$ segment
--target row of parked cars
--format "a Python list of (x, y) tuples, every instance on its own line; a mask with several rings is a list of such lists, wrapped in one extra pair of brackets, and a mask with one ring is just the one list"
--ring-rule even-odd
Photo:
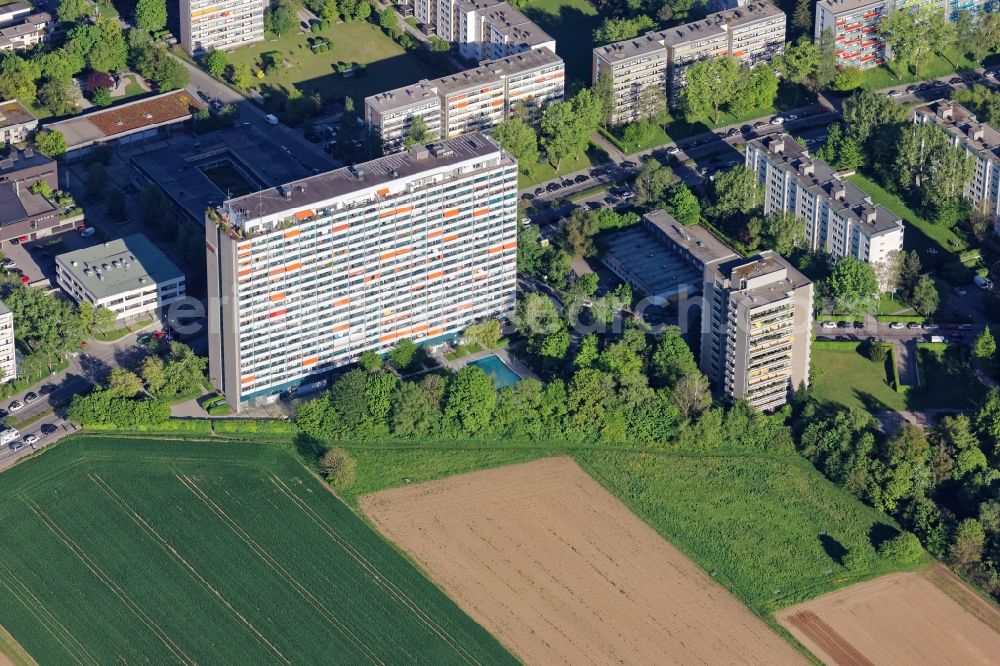
[[(911, 323), (893, 322), (888, 327), (893, 330), (901, 330), (905, 329), (934, 331), (940, 328), (944, 329), (965, 331), (973, 328), (972, 323), (954, 324), (956, 323), (939, 324), (930, 322), (926, 323), (910, 322)], [(821, 328), (826, 329), (850, 329), (848, 328), (860, 329), (864, 329), (864, 324), (858, 321), (852, 322), (842, 321), (838, 322), (828, 321), (821, 322)]]

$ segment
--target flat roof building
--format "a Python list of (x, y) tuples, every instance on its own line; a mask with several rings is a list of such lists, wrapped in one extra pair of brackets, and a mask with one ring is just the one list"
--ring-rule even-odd
[(23, 104), (16, 100), (0, 101), (0, 140), (8, 144), (19, 143), (26, 140), (28, 136), (38, 125), (38, 120)]
[(0, 50), (23, 50), (40, 43), (48, 41), (54, 28), (55, 22), (53, 16), (48, 12), (40, 12), (32, 13), (25, 3), (16, 3), (0, 8)]
[(666, 97), (672, 106), (678, 104), (680, 91), (686, 83), (685, 71), (698, 60), (729, 55), (751, 66), (760, 62), (768, 62), (783, 51), (786, 19), (782, 11), (769, 2), (756, 2), (748, 5), (711, 14), (704, 19), (664, 30), (650, 32), (635, 38), (598, 47), (593, 50), (592, 80), (595, 84), (602, 73), (610, 76), (614, 95), (613, 124), (621, 124), (641, 119), (647, 114), (642, 105), (642, 94), (649, 88)]
[(745, 165), (757, 175), (759, 184), (764, 188), (764, 214), (780, 211), (791, 213), (806, 220), (806, 238), (809, 249), (824, 251), (836, 257), (851, 256), (863, 262), (878, 265), (888, 260), (891, 254), (903, 250), (903, 221), (883, 206), (873, 203), (871, 197), (853, 183), (843, 179), (826, 163), (809, 155), (808, 151), (788, 135), (777, 134), (751, 140), (746, 144)]
[(183, 89), (168, 92), (104, 109), (90, 112), (61, 121), (44, 124), (45, 129), (58, 131), (64, 135), (67, 145), (66, 159), (71, 160), (79, 159), (101, 145), (135, 144), (169, 134), (175, 126), (191, 122), (195, 114), (206, 107)]
[(166, 307), (185, 297), (185, 276), (173, 262), (143, 234), (135, 234), (86, 248), (56, 256), (57, 284), (78, 302), (88, 302), (95, 307), (105, 307), (114, 312), (119, 320), (133, 319)]
[(65, 211), (41, 194), (31, 191), (32, 185), (43, 180), (52, 191), (58, 189), (58, 163), (28, 147), (22, 150), (14, 148), (6, 157), (0, 159), (0, 247), (12, 241), (25, 242), (71, 230), (79, 221), (79, 216), (65, 217)]
[(476, 62), (499, 59), (529, 50), (545, 48), (555, 53), (555, 40), (519, 10), (508, 3), (495, 0), (414, 0), (414, 16), (427, 33), (458, 45), (460, 55), (467, 61)]
[(208, 273), (210, 378), (235, 410), (276, 400), (283, 391), (324, 380), (332, 370), (354, 362), (363, 351), (385, 352), (403, 339), (425, 341), (456, 333), (472, 322), (509, 313), (515, 304), (517, 229), (517, 162), (487, 136), (476, 133), (314, 176), (227, 201), (210, 213), (206, 229)]
[(995, 230), (1000, 234), (1000, 133), (990, 125), (979, 121), (976, 116), (962, 105), (947, 99), (939, 99), (913, 109), (913, 122), (936, 124), (946, 132), (952, 144), (965, 150), (976, 161), (973, 176), (964, 186), (964, 195), (971, 205), (993, 216)]
[(16, 354), (13, 314), (7, 305), (0, 300), (0, 383), (12, 382), (17, 376)]
[(432, 138), (448, 138), (475, 131), (486, 130), (513, 116), (520, 106), (529, 121), (537, 120), (546, 105), (563, 98), (565, 81), (563, 60), (552, 51), (542, 49), (528, 51), (497, 60), (484, 62), (478, 67), (430, 81), (426, 81), (370, 96), (365, 99), (365, 120), (382, 140), (384, 153), (400, 151), (405, 147), (406, 138), (417, 117), (422, 118)]
[(264, 11), (268, 4), (265, 0), (180, 0), (179, 16), (180, 20), (181, 45), (191, 56), (200, 56), (210, 50), (228, 50), (264, 39)]

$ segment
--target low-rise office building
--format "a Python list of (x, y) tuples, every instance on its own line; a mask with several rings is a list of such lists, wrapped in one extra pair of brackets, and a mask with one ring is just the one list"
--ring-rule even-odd
[(0, 300), (0, 384), (15, 380), (17, 375), (16, 355), (13, 314), (7, 305)]
[(565, 81), (563, 60), (552, 51), (543, 49), (528, 51), (497, 60), (484, 62), (478, 67), (431, 81), (425, 81), (368, 97), (365, 101), (365, 120), (381, 139), (385, 154), (403, 150), (410, 129), (417, 118), (421, 118), (432, 138), (449, 138), (475, 131), (486, 130), (522, 111), (530, 123), (537, 120), (546, 105), (563, 98)]
[(185, 297), (185, 276), (177, 266), (143, 234), (134, 234), (126, 237), (56, 256), (57, 284), (78, 303), (87, 302), (95, 307), (104, 307), (114, 312), (119, 320), (129, 320), (147, 316)]
[(973, 178), (965, 184), (964, 195), (971, 204), (980, 210), (993, 216), (995, 228), (1000, 234), (1000, 133), (989, 125), (979, 121), (974, 114), (958, 103), (945, 99), (940, 99), (913, 109), (913, 121), (919, 123), (933, 123), (944, 129), (953, 145), (964, 149), (975, 159)]
[(265, 0), (179, 0), (180, 43), (189, 54), (197, 57), (212, 49), (221, 50), (228, 50), (264, 39), (264, 11), (268, 4)]
[(758, 410), (773, 410), (785, 404), (793, 391), (808, 384), (813, 301), (813, 284), (780, 255), (767, 250), (755, 256), (713, 263), (705, 269), (702, 320), (701, 369), (731, 399), (743, 399)]
[(765, 2), (757, 2), (715, 13), (704, 19), (664, 30), (650, 32), (639, 37), (594, 48), (592, 76), (594, 84), (602, 74), (610, 76), (614, 95), (613, 124), (622, 124), (643, 118), (642, 95), (649, 88), (666, 95), (671, 105), (679, 103), (679, 93), (686, 83), (686, 70), (694, 63), (707, 58), (731, 56), (748, 65), (769, 61), (784, 50), (786, 17), (784, 13), (772, 4)]
[(517, 163), (488, 136), (477, 133), (314, 176), (227, 201), (210, 213), (206, 228), (208, 276), (210, 378), (234, 409), (271, 402), (283, 392), (322, 381), (335, 369), (353, 362), (365, 351), (384, 353), (403, 339), (426, 342), (463, 331), (470, 323), (509, 314), (515, 307), (517, 236)]
[(13, 242), (22, 243), (68, 231), (79, 223), (79, 216), (66, 216), (65, 211), (39, 193), (31, 191), (32, 185), (43, 180), (52, 191), (58, 189), (58, 167), (56, 162), (29, 147), (22, 150), (12, 149), (8, 155), (0, 160), (0, 247)]
[(810, 156), (807, 150), (786, 134), (750, 140), (746, 145), (745, 166), (756, 174), (764, 193), (764, 214), (780, 211), (791, 213), (805, 220), (807, 244), (810, 249), (824, 251), (836, 257), (851, 256), (861, 261), (876, 265), (886, 262), (892, 253), (903, 249), (903, 221), (886, 208), (873, 202), (869, 196), (854, 184), (843, 179), (826, 163)]

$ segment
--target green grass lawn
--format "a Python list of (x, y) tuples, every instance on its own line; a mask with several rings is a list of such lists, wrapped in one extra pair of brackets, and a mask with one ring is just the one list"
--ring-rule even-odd
[(919, 388), (911, 388), (906, 399), (911, 409), (950, 408), (962, 409), (973, 407), (985, 397), (986, 389), (968, 365), (969, 350), (963, 345), (928, 344), (918, 346), (918, 359), (921, 384)]
[(115, 99), (126, 99), (145, 94), (147, 92), (139, 83), (137, 79), (137, 75), (128, 75), (127, 78), (128, 82), (121, 97)]
[(519, 170), (518, 179), (518, 189), (524, 189), (559, 176), (605, 163), (609, 160), (607, 153), (601, 148), (591, 143), (587, 152), (577, 158), (570, 157), (563, 159), (557, 170), (545, 158), (531, 166), (529, 175)]
[[(281, 68), (275, 73), (256, 80), (255, 86), (265, 95), (286, 95), (293, 87), (308, 95), (317, 91), (325, 101), (339, 100), (347, 96), (353, 98), (356, 109), (363, 109), (364, 97), (417, 82), (422, 79), (440, 77), (451, 71), (445, 61), (429, 54), (425, 59), (405, 50), (387, 36), (376, 26), (367, 22), (350, 22), (331, 25), (325, 32), (301, 34), (297, 32), (239, 48), (229, 54), (230, 63), (236, 64), (246, 63), (257, 68), (262, 52), (279, 51), (290, 66)], [(354, 62), (366, 65), (365, 69), (348, 79), (335, 72), (334, 66), (339, 62)], [(329, 51), (313, 54), (309, 49), (308, 38), (322, 36), (331, 40), (333, 45)]]
[(557, 53), (564, 59), (568, 78), (579, 80), (588, 86), (592, 84), (592, 51), (595, 46), (592, 37), (594, 31), (602, 21), (596, 8), (585, 0), (526, 0), (518, 6), (521, 11), (555, 39)]
[(238, 663), (242, 664), (359, 663), (517, 663), (513, 657), (307, 471), (288, 447), (247, 443), (161, 441), (78, 436), (5, 473), (0, 498), (0, 518), (4, 526), (0, 549), (0, 616), (7, 631), (40, 663)]
[(885, 366), (874, 363), (856, 351), (856, 345), (845, 343), (841, 348), (831, 349), (816, 347), (811, 351), (813, 367), (819, 370), (812, 387), (813, 397), (821, 403), (836, 403), (850, 408), (869, 412), (890, 410), (901, 411), (906, 409), (906, 395), (896, 392), (888, 383), (888, 361)]
[(870, 90), (877, 90), (902, 84), (916, 82), (944, 76), (963, 70), (975, 69), (983, 64), (967, 57), (960, 49), (950, 48), (945, 50), (945, 55), (933, 54), (924, 60), (920, 66), (919, 76), (915, 74), (909, 69), (904, 70), (901, 65), (898, 69), (891, 63), (864, 71), (865, 79), (862, 88)]
[(877, 305), (877, 314), (882, 315), (917, 315), (916, 311), (909, 305), (901, 301), (898, 297), (894, 297), (889, 294), (882, 294)]
[[(941, 260), (945, 252), (961, 251), (967, 248), (965, 242), (949, 228), (935, 224), (917, 214), (904, 203), (899, 197), (885, 189), (867, 176), (857, 173), (847, 178), (872, 197), (873, 202), (883, 206), (904, 220), (906, 224), (904, 235), (904, 250), (916, 250), (925, 266)], [(927, 251), (931, 248), (938, 250), (941, 254), (934, 256)]]
[(850, 576), (841, 564), (842, 555), (862, 542), (880, 541), (898, 532), (895, 521), (867, 506), (827, 480), (807, 462), (797, 456), (665, 456), (639, 452), (589, 451), (575, 454), (582, 466), (637, 514), (761, 616), (769, 619), (772, 611), (886, 571), (885, 565), (877, 563), (869, 570)]

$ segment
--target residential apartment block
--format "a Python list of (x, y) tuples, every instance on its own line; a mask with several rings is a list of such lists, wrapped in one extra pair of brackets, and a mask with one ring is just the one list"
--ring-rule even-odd
[(903, 221), (882, 206), (873, 203), (870, 197), (854, 184), (840, 178), (832, 168), (824, 162), (809, 156), (808, 151), (787, 135), (781, 134), (751, 140), (746, 144), (745, 163), (758, 177), (758, 181), (764, 189), (764, 214), (786, 211), (806, 220), (806, 232), (808, 247), (813, 250), (822, 250), (836, 257), (851, 256), (866, 263), (877, 264), (886, 261), (891, 253), (901, 251), (903, 247)]
[(0, 7), (0, 50), (23, 50), (40, 43), (48, 41), (55, 24), (54, 18), (50, 12), (32, 12), (31, 6), (23, 2), (17, 2)]
[(11, 144), (19, 143), (26, 140), (31, 132), (37, 128), (38, 120), (26, 107), (17, 100), (0, 101), (0, 138), (4, 143)]
[(262, 40), (264, 35), (264, 11), (268, 3), (264, 0), (180, 0), (180, 42), (186, 51), (193, 56), (199, 56), (212, 49), (229, 50), (245, 44)]
[(428, 34), (433, 34), (447, 41), (458, 44), (460, 56), (469, 61), (495, 60), (533, 49), (546, 48), (555, 53), (555, 40), (520, 11), (508, 3), (495, 0), (414, 0), (414, 16)]
[(913, 109), (913, 121), (920, 123), (935, 123), (945, 130), (954, 146), (964, 148), (975, 160), (974, 176), (965, 186), (965, 197), (976, 207), (994, 217), (996, 230), (1000, 234), (1000, 133), (986, 123), (979, 122), (974, 114), (959, 104), (946, 99), (940, 99)]
[(666, 94), (672, 106), (679, 102), (679, 93), (686, 83), (685, 72), (696, 61), (723, 56), (732, 56), (749, 65), (767, 61), (784, 50), (786, 15), (771, 3), (757, 2), (715, 13), (702, 20), (660, 31), (649, 32), (640, 37), (594, 48), (592, 76), (594, 84), (603, 72), (610, 75), (614, 92), (615, 108), (612, 121), (615, 125), (642, 119), (641, 101), (643, 91), (651, 87)]
[(90, 247), (56, 256), (56, 273), (58, 285), (79, 303), (87, 302), (95, 307), (105, 307), (115, 313), (118, 320), (129, 320), (147, 316), (152, 312), (163, 309), (185, 297), (185, 275), (164, 253), (143, 234), (134, 234)]
[(482, 63), (479, 67), (431, 81), (425, 81), (368, 97), (365, 101), (365, 120), (381, 138), (385, 154), (403, 150), (408, 132), (416, 118), (422, 118), (430, 134), (436, 138), (448, 138), (475, 131), (488, 129), (522, 111), (530, 122), (537, 120), (546, 105), (564, 97), (564, 64), (561, 58), (548, 49), (528, 51), (502, 59)]
[(732, 399), (743, 399), (759, 410), (773, 410), (786, 403), (792, 391), (808, 383), (813, 300), (813, 284), (777, 253), (767, 250), (753, 257), (732, 259), (707, 265), (704, 276), (702, 323), (701, 368), (713, 383)]
[(15, 380), (17, 376), (15, 343), (13, 314), (7, 305), (0, 300), (0, 384)]
[(828, 29), (833, 31), (838, 65), (865, 68), (875, 67), (884, 63), (887, 57), (886, 45), (878, 36), (877, 27), (883, 16), (893, 9), (892, 0), (820, 0), (816, 5), (815, 24), (815, 42), (820, 43), (823, 32)]
[(235, 410), (276, 400), (281, 392), (323, 381), (332, 370), (353, 362), (363, 351), (385, 352), (402, 339), (425, 341), (461, 332), (471, 322), (510, 313), (515, 305), (517, 230), (517, 162), (487, 136), (477, 133), (321, 174), (228, 201), (209, 213), (206, 226), (208, 273), (210, 378)]

